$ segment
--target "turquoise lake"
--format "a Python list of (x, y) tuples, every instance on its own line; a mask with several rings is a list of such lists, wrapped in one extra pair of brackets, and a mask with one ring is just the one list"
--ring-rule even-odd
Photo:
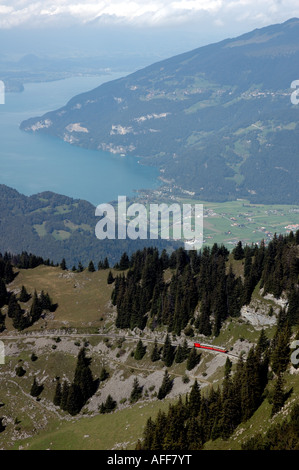
[(75, 95), (92, 89), (104, 82), (117, 78), (123, 75), (119, 73), (107, 76), (93, 77), (75, 77), (53, 82), (27, 84), (23, 93), (6, 93), (5, 104), (0, 105), (0, 184), (5, 184), (26, 195), (30, 195), (45, 191), (51, 191), (75, 198), (84, 199), (96, 205), (114, 200), (120, 195), (133, 196), (138, 189), (152, 189), (159, 186), (158, 175), (158, 170), (138, 164), (138, 158), (130, 156), (121, 157), (107, 152), (86, 150), (71, 145), (58, 139), (42, 135), (25, 133), (19, 129), (20, 123), (27, 118), (41, 115), (48, 111), (59, 108)]

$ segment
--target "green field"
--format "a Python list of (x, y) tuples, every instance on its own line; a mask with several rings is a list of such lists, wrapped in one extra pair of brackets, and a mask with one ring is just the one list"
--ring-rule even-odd
[[(64, 271), (57, 267), (49, 267), (41, 265), (34, 269), (28, 270), (21, 269), (9, 288), (19, 292), (23, 284), (26, 287), (27, 291), (33, 294), (35, 288), (39, 294), (43, 290), (49, 294), (53, 302), (58, 304), (58, 308), (55, 312), (53, 319), (39, 320), (38, 325), (34, 325), (31, 329), (42, 328), (55, 328), (63, 325), (71, 327), (73, 326), (100, 327), (103, 323), (103, 321), (112, 311), (109, 303), (113, 285), (107, 285), (107, 278), (109, 270), (103, 270), (92, 273), (85, 270), (80, 273), (74, 273), (70, 271)], [(30, 308), (30, 300), (23, 308)], [(9, 327), (9, 318), (7, 322), (7, 327)]]
[[(100, 415), (78, 419), (72, 419), (68, 422), (62, 422), (55, 421), (44, 431), (34, 438), (22, 442), (22, 446), (28, 450), (40, 450), (44, 449), (59, 450), (91, 450), (134, 449), (137, 443), (138, 436), (142, 437), (142, 432), (148, 418), (155, 417), (159, 409), (167, 411), (169, 400), (166, 400), (161, 403), (154, 402), (150, 403), (140, 403), (126, 409), (114, 412), (112, 415)], [(14, 447), (18, 448), (19, 443)]]
[(286, 228), (290, 225), (295, 225), (294, 232), (299, 229), (299, 206), (293, 205), (273, 205), (251, 204), (246, 200), (240, 200), (221, 203), (207, 202), (198, 200), (180, 199), (180, 203), (203, 204), (204, 214), (204, 244), (211, 245), (215, 243), (224, 244), (231, 249), (240, 239), (244, 244), (259, 243), (263, 238), (266, 243), (272, 239), (275, 234), (287, 234), (290, 230)]

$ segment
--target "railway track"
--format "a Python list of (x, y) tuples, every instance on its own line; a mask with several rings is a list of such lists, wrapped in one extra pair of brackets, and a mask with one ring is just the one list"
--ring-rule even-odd
[[(127, 341), (137, 341), (141, 340), (146, 343), (155, 343), (156, 340), (158, 344), (164, 345), (164, 339), (160, 338), (152, 339), (138, 336), (134, 336), (112, 333), (68, 333), (57, 331), (54, 333), (30, 333), (14, 335), (0, 335), (0, 340), (4, 341), (7, 340), (20, 340), (32, 338), (53, 338), (55, 337), (72, 338), (104, 337), (109, 338), (119, 339), (123, 338)], [(223, 351), (217, 348), (217, 346), (209, 345), (209, 347), (200, 347), (202, 350), (213, 353), (219, 354), (223, 354), (230, 357), (234, 359), (238, 359), (240, 357), (237, 355), (229, 352), (223, 348)], [(188, 347), (192, 348), (196, 344), (200, 344), (188, 341)], [(175, 347), (182, 343), (178, 341), (173, 341), (172, 343)]]

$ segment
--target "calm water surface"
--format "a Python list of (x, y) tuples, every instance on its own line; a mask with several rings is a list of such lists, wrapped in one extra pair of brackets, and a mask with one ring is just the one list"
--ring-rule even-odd
[(25, 133), (19, 129), (19, 124), (25, 119), (43, 114), (48, 111), (57, 109), (63, 105), (76, 94), (90, 90), (102, 83), (124, 75), (119, 73), (110, 76), (92, 77), (76, 77), (54, 82), (29, 84), (25, 85), (25, 91), (21, 93), (6, 93), (4, 105), (0, 105), (0, 184), (5, 184), (28, 196), (43, 191), (52, 191), (72, 197), (88, 200), (95, 205), (117, 199), (118, 195), (132, 196), (137, 189), (150, 189), (158, 186), (158, 173), (156, 169), (139, 165), (136, 158), (131, 156), (127, 157), (116, 156), (107, 152), (87, 150), (75, 147), (58, 139), (42, 135)]

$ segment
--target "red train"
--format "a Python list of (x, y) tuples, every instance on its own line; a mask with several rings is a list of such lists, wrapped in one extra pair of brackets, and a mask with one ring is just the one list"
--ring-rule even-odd
[(194, 347), (199, 348), (211, 350), (224, 353), (227, 353), (228, 351), (227, 349), (220, 346), (216, 346), (200, 343), (194, 343)]

